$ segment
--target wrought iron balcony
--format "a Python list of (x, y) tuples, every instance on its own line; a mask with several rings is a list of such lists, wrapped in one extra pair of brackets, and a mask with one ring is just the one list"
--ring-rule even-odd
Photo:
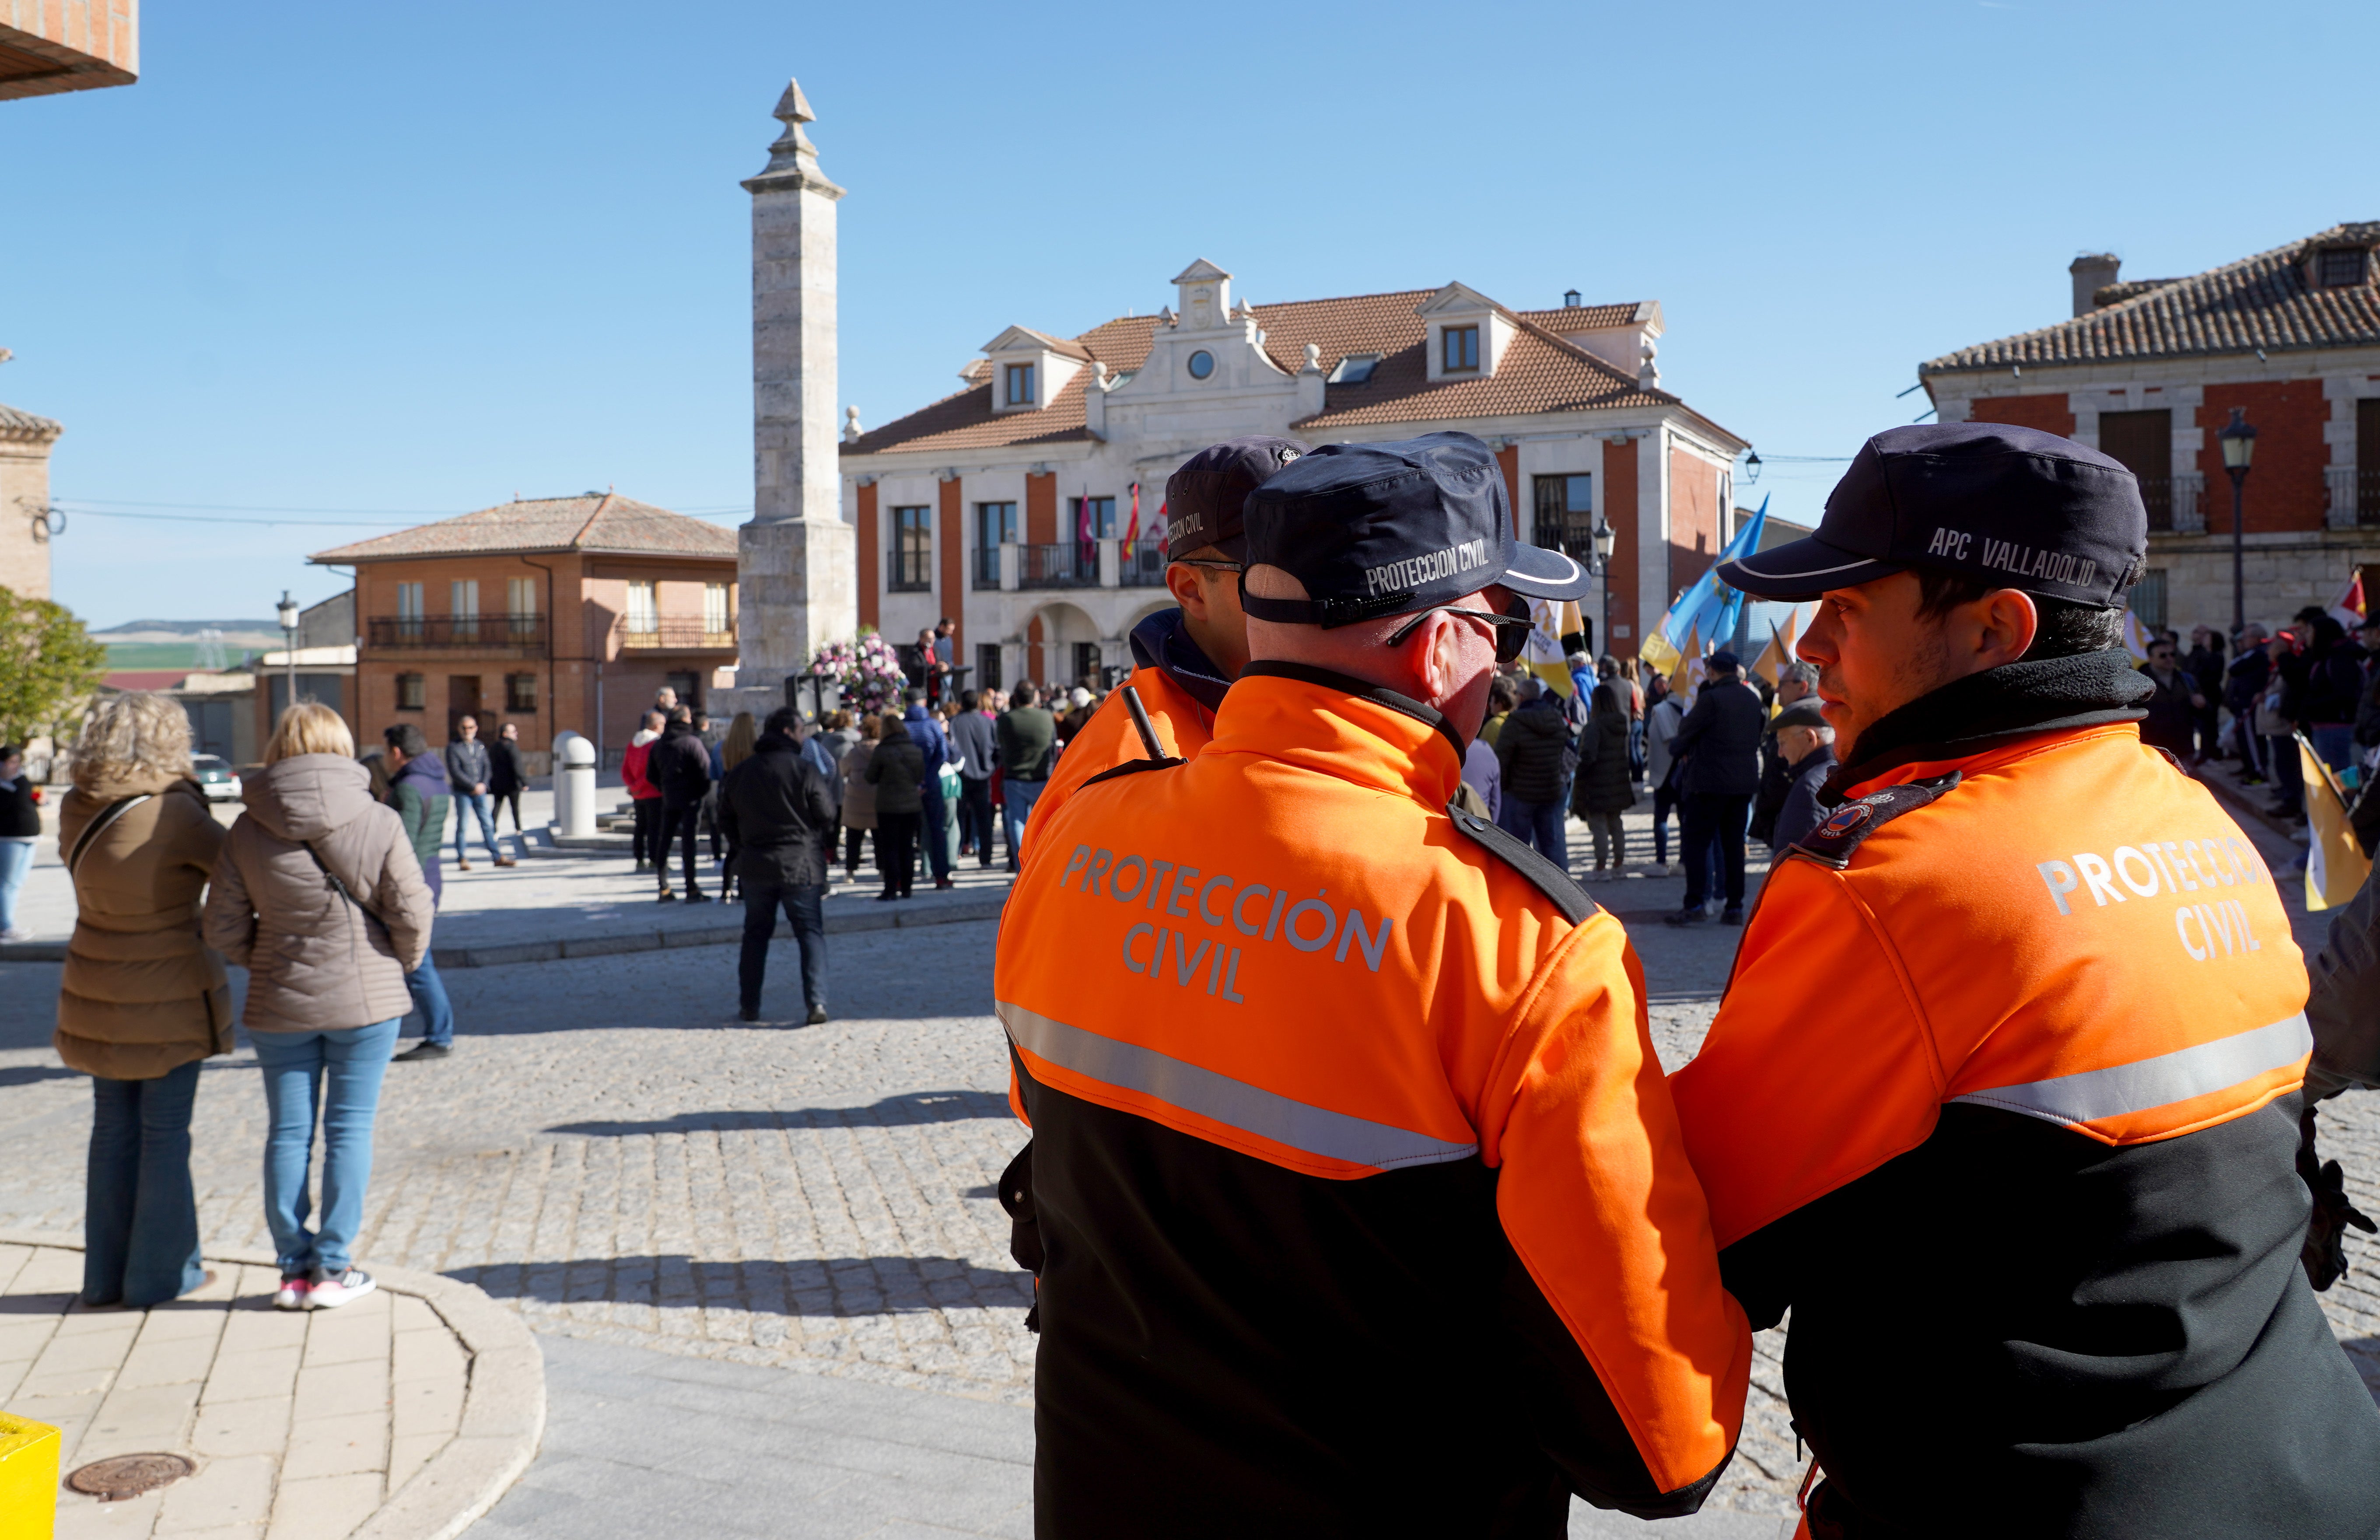
[(2329, 503), (2325, 525), (2332, 528), (2350, 528), (2380, 525), (2380, 467), (2325, 467)]
[(543, 653), (547, 645), (546, 618), (541, 615), (492, 615), (489, 616), (372, 617), (366, 621), (365, 637), (367, 651), (452, 650), (476, 652), (483, 656), (532, 656)]
[(1099, 584), (1097, 542), (1071, 541), (1041, 545), (1021, 545), (1017, 548), (1019, 565), (1018, 588), (1025, 589), (1059, 589), (1095, 587)]
[(735, 629), (711, 630), (704, 620), (621, 616), (614, 624), (613, 634), (622, 650), (708, 651), (735, 652), (738, 646)]
[(1141, 587), (1162, 586), (1167, 564), (1163, 542), (1156, 540), (1142, 540), (1119, 544), (1119, 587)]

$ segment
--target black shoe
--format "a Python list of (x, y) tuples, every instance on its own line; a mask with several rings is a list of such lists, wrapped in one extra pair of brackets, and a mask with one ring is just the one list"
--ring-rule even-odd
[(756, 1023), (759, 1018), (759, 1013), (757, 1007), (747, 1006), (739, 1008), (739, 1019), (745, 1023)]
[(1725, 908), (1721, 917), (1723, 924), (1740, 926), (1744, 923), (1744, 914), (1742, 905), (1731, 905)]
[(685, 902), (691, 903), (706, 903), (713, 902), (711, 896), (698, 890), (689, 890), (686, 896)]
[(1705, 923), (1708, 917), (1705, 909), (1701, 905), (1684, 907), (1680, 911), (1664, 917), (1666, 924), (1675, 927), (1682, 927)]
[(902, 895), (892, 890), (887, 890), (879, 893), (876, 897), (876, 902), (891, 902), (897, 901)]
[(639, 859), (635, 863), (634, 875), (643, 875), (649, 873), (651, 869), (649, 862)]
[(657, 902), (674, 902), (676, 898), (676, 894), (667, 887), (663, 887), (658, 891)]
[(433, 1043), (425, 1039), (412, 1049), (394, 1054), (392, 1061), (406, 1061), (441, 1060), (452, 1056), (451, 1046)]
[(825, 1009), (821, 1006), (813, 1006), (808, 1010), (806, 1025), (821, 1025), (827, 1022), (828, 1018)]

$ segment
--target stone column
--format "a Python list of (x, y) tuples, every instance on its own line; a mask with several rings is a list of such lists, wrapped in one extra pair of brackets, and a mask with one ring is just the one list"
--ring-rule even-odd
[(784, 676), (801, 671), (820, 647), (853, 636), (856, 626), (855, 530), (843, 517), (837, 436), (836, 203), (844, 190), (823, 176), (802, 125), (816, 119), (796, 82), (790, 82), (773, 114), (784, 126), (763, 172), (742, 184), (753, 196), (754, 518), (739, 529), (739, 707), (759, 715), (782, 701)]

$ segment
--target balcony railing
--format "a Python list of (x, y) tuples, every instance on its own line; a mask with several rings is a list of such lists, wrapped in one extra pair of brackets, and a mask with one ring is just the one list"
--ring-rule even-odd
[(623, 650), (735, 651), (737, 647), (737, 636), (732, 625), (726, 630), (713, 630), (702, 620), (664, 618), (636, 618), (623, 616), (615, 623), (614, 634)]
[(998, 590), (1001, 586), (1001, 570), (1000, 549), (997, 545), (988, 547), (979, 547), (974, 552), (973, 575), (973, 586), (978, 590)]
[(1019, 573), (1018, 588), (1027, 589), (1055, 589), (1097, 587), (1099, 576), (1096, 542), (1071, 541), (1042, 545), (1019, 545), (1018, 550)]
[(2172, 477), (2141, 477), (2136, 478), (2147, 515), (2147, 528), (2153, 532), (2170, 532), (2175, 530), (2173, 484)]
[(1118, 544), (1119, 587), (1142, 587), (1163, 586), (1166, 564), (1165, 547), (1161, 541), (1143, 540)]
[(545, 649), (548, 636), (543, 615), (497, 615), (474, 617), (371, 617), (365, 624), (366, 649), (372, 651), (442, 649), (473, 650), (485, 654), (527, 656)]
[(2332, 467), (2325, 469), (2329, 508), (2325, 523), (2331, 528), (2347, 528), (2380, 525), (2380, 467)]

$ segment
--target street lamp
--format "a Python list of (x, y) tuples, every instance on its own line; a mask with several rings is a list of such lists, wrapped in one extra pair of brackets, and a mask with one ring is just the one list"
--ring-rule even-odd
[(1616, 532), (1599, 515), (1590, 533), (1593, 559), (1592, 574), (1600, 580), (1602, 593), (1601, 642), (1600, 652), (1612, 653), (1609, 627), (1610, 600), (1608, 574), (1609, 561), (1616, 545)]
[(296, 675), (295, 665), (296, 637), (301, 609), (285, 588), (277, 606), (279, 624), (285, 634), (285, 707), (296, 705)]
[(2252, 464), (2258, 430), (2244, 420), (2243, 407), (2230, 407), (2230, 422), (2218, 432), (2224, 465), (2232, 487), (2232, 526), (2234, 607), (2233, 635), (2236, 640), (2245, 626), (2244, 605), (2243, 484)]

